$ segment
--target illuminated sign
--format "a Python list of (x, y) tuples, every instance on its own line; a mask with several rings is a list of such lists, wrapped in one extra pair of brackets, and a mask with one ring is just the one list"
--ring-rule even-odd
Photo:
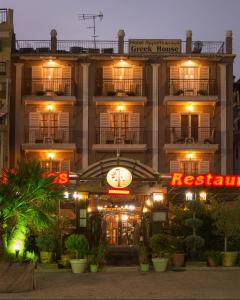
[(131, 172), (127, 169), (122, 167), (116, 167), (112, 169), (107, 173), (107, 181), (110, 186), (114, 188), (124, 188), (130, 185), (132, 181), (132, 176)]
[(170, 186), (175, 186), (179, 187), (183, 186), (189, 187), (194, 186), (198, 187), (196, 186), (202, 187), (200, 186), (215, 187), (240, 187), (240, 176), (226, 175), (218, 175), (209, 173), (204, 175), (196, 175), (198, 176), (190, 175), (186, 175), (182, 173), (178, 172), (180, 173), (173, 173), (172, 176), (170, 183)]
[(131, 193), (132, 192), (128, 189), (109, 189), (107, 193), (108, 195), (123, 196), (130, 195)]
[(62, 184), (60, 185), (68, 184), (69, 182), (69, 172), (47, 172), (49, 173), (45, 173), (46, 178), (47, 177), (54, 176), (55, 178), (53, 182), (53, 184)]

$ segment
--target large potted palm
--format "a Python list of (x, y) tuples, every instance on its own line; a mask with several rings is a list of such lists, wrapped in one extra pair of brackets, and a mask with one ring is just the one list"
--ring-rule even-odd
[[(39, 231), (47, 229), (55, 223), (57, 206), (59, 200), (62, 196), (62, 192), (60, 187), (52, 184), (55, 178), (53, 177), (46, 178), (38, 162), (34, 161), (24, 162), (26, 161), (20, 161), (15, 170), (4, 172), (1, 177), (0, 190), (0, 239), (1, 237), (0, 245), (3, 245), (5, 260), (13, 260), (16, 262), (23, 262), (25, 254), (25, 244), (29, 233), (33, 230)], [(13, 263), (10, 268), (5, 268), (9, 271), (4, 272), (5, 279), (1, 281), (0, 291), (24, 291), (33, 288), (33, 284), (28, 284), (34, 280), (32, 273), (34, 269), (21, 263), (22, 273), (30, 271), (28, 283), (25, 276), (18, 276)], [(24, 282), (19, 282), (24, 279)], [(18, 264), (18, 270), (20, 268)]]
[(83, 273), (86, 267), (87, 261), (86, 257), (88, 249), (88, 242), (85, 236), (80, 234), (71, 234), (65, 241), (65, 245), (68, 250), (75, 252), (75, 259), (71, 259), (70, 262), (72, 269), (73, 273)]
[(157, 272), (162, 272), (166, 271), (168, 264), (169, 256), (170, 244), (168, 236), (164, 234), (155, 234), (151, 237), (150, 242), (150, 246), (152, 250), (152, 259), (154, 270)]

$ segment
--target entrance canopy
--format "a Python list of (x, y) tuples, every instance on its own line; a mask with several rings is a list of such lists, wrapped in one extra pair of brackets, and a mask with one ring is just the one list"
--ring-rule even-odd
[(140, 161), (122, 157), (113, 157), (113, 158), (102, 160), (89, 166), (88, 168), (79, 173), (79, 180), (86, 180), (97, 179), (102, 180), (100, 179), (105, 179), (108, 171), (112, 168), (119, 166), (127, 168), (132, 174), (132, 175), (135, 180), (146, 181), (158, 181), (159, 177), (159, 174), (149, 167), (140, 162)]

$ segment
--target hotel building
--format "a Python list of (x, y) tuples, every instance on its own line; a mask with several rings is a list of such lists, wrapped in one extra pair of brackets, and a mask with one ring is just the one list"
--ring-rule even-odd
[[(71, 175), (70, 194), (76, 189), (73, 199), (66, 199), (66, 203), (62, 204), (62, 214), (69, 218), (70, 226), (84, 229), (95, 211), (103, 216), (106, 238), (110, 244), (135, 244), (137, 223), (141, 229), (142, 213), (150, 212), (152, 232), (157, 231), (159, 223), (167, 221), (168, 199), (169, 188), (164, 180), (173, 172), (182, 172), (188, 174), (203, 174), (207, 173), (232, 174), (233, 170), (233, 73), (232, 32), (228, 31), (223, 42), (193, 41), (191, 31), (186, 31), (186, 42), (179, 39), (169, 40), (125, 39), (125, 32), (119, 29), (117, 41), (80, 41), (58, 40), (56, 30), (52, 30), (50, 40), (32, 41), (16, 40), (12, 55), (12, 101), (14, 105), (11, 137), (15, 139), (11, 149), (11, 163), (13, 167), (20, 158), (37, 159), (47, 172), (69, 171)], [(107, 193), (109, 186), (106, 180), (107, 171), (115, 167), (125, 167), (132, 173), (133, 180), (130, 186), (131, 196), (114, 196)], [(87, 199), (88, 206), (81, 206), (81, 200), (77, 204), (82, 210), (74, 210), (74, 199)]]

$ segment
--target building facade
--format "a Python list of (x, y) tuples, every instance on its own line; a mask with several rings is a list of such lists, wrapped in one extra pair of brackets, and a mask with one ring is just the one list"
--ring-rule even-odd
[[(152, 204), (147, 200), (154, 199), (153, 193), (158, 192), (156, 203), (151, 207), (153, 225), (167, 220), (167, 187), (158, 179), (177, 171), (189, 174), (204, 174), (208, 173), (231, 174), (233, 170), (233, 118), (232, 114), (233, 92), (233, 74), (232, 33), (228, 31), (224, 42), (192, 41), (192, 32), (187, 30), (186, 41), (176, 40), (125, 40), (125, 34), (123, 30), (118, 31), (118, 41), (61, 41), (57, 39), (57, 32), (52, 29), (50, 41), (25, 41), (17, 40), (12, 55), (12, 66), (13, 82), (12, 97), (14, 104), (14, 129), (11, 134), (15, 141), (11, 151), (11, 163), (13, 167), (20, 158), (39, 160), (46, 172), (70, 171), (77, 192), (86, 192), (89, 206), (79, 211), (77, 216), (70, 201), (62, 206), (62, 211), (74, 225), (76, 217), (78, 227), (85, 227), (88, 217), (95, 211), (104, 212), (106, 237), (111, 244), (133, 244), (136, 231), (136, 224), (140, 224), (142, 213), (147, 212)], [(131, 186), (131, 195), (127, 197), (115, 197), (107, 194), (106, 173), (115, 166), (121, 166), (129, 169), (134, 177)]]
[(10, 101), (10, 96), (11, 74), (11, 51), (13, 35), (13, 11), (5, 9), (0, 9), (0, 169), (9, 167), (9, 123)]

